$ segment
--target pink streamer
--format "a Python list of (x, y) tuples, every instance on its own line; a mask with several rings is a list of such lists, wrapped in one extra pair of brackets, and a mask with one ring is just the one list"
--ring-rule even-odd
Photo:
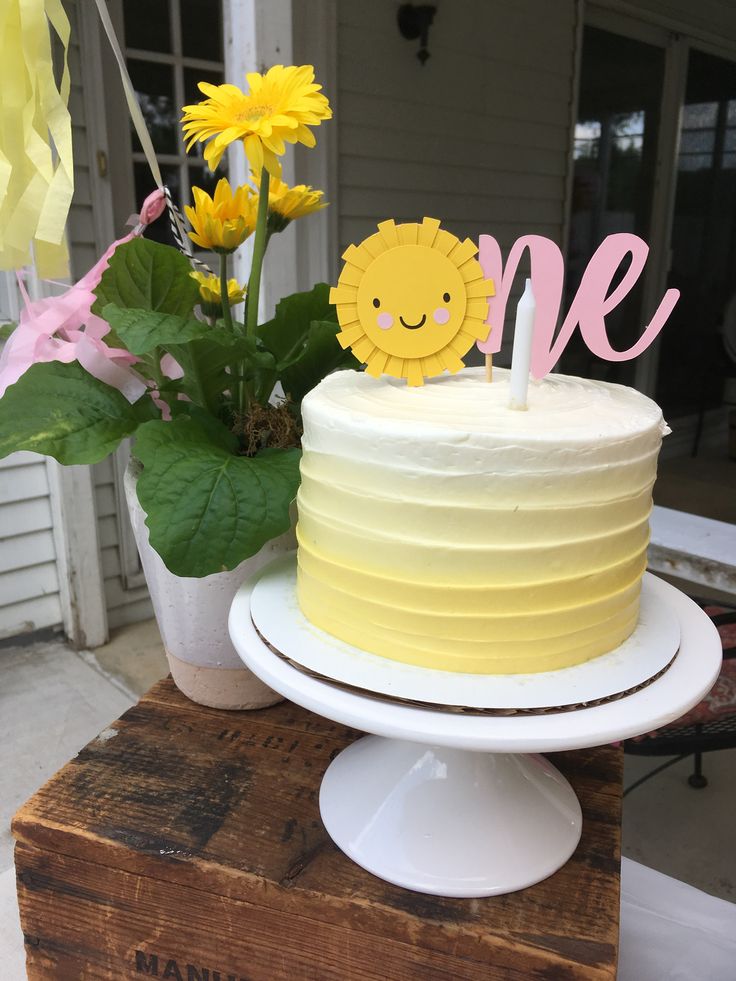
[(111, 244), (98, 261), (79, 281), (57, 296), (31, 301), (20, 278), (18, 280), (24, 303), (19, 322), (0, 354), (0, 397), (34, 363), (56, 361), (67, 363), (76, 360), (93, 376), (119, 390), (131, 403), (137, 401), (147, 389), (146, 383), (132, 367), (139, 359), (123, 349), (110, 347), (102, 340), (110, 331), (109, 325), (90, 310), (95, 298), (94, 292), (116, 248), (141, 234), (150, 223), (161, 215), (166, 206), (164, 190), (158, 189), (145, 199), (135, 230)]

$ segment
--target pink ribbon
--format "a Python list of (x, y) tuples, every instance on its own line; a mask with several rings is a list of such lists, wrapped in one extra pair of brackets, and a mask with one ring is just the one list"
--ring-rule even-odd
[[(93, 376), (119, 390), (131, 403), (137, 401), (147, 389), (146, 383), (132, 367), (139, 359), (122, 348), (109, 347), (102, 339), (111, 331), (109, 325), (90, 310), (95, 298), (94, 291), (117, 247), (141, 234), (149, 224), (160, 216), (166, 207), (165, 192), (158, 188), (145, 199), (134, 231), (112, 243), (93, 267), (76, 283), (59, 295), (31, 301), (20, 276), (18, 280), (24, 303), (19, 322), (0, 354), (0, 396), (34, 363), (56, 361), (67, 363), (76, 360)], [(156, 400), (160, 408), (166, 405)]]

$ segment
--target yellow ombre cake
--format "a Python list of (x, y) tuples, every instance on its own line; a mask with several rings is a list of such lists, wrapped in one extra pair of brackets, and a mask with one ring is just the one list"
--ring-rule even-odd
[(509, 372), (496, 368), (490, 385), (481, 369), (467, 369), (432, 380), (414, 390), (398, 380), (345, 370), (326, 377), (304, 400), (302, 482), (298, 497), (298, 599), (305, 616), (318, 627), (355, 646), (393, 660), (450, 671), (485, 674), (538, 672), (574, 665), (613, 649), (631, 634), (638, 620), (641, 579), (645, 568), (651, 498), (661, 440), (667, 429), (658, 405), (631, 388), (556, 374), (531, 385), (528, 411), (509, 410)]

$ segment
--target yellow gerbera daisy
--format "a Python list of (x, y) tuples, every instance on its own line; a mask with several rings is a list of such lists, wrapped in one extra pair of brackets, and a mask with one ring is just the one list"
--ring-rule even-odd
[[(221, 282), (218, 276), (195, 271), (190, 273), (191, 277), (197, 281), (201, 300), (203, 304), (219, 308), (221, 307)], [(247, 290), (238, 283), (235, 278), (229, 278), (227, 285), (228, 300), (231, 306), (243, 302)]]
[[(280, 179), (272, 177), (269, 182), (268, 200), (268, 224), (271, 232), (280, 232), (293, 220), (313, 213), (327, 206), (327, 202), (323, 201), (323, 192), (304, 184), (291, 187)], [(260, 192), (260, 176), (252, 172), (251, 178)]]
[(250, 92), (246, 93), (232, 84), (214, 85), (201, 81), (198, 87), (207, 98), (199, 103), (183, 107), (183, 130), (188, 150), (197, 142), (211, 141), (205, 149), (204, 156), (211, 170), (215, 171), (228, 145), (241, 139), (251, 167), (259, 174), (263, 167), (276, 178), (281, 176), (281, 165), (277, 157), (285, 152), (284, 142), (299, 143), (312, 148), (316, 141), (309, 127), (318, 125), (332, 115), (328, 100), (320, 91), (322, 86), (314, 83), (314, 69), (311, 65), (286, 67), (276, 64), (264, 74), (248, 73), (246, 77)]
[(233, 194), (227, 179), (223, 178), (217, 184), (213, 199), (202, 188), (192, 187), (195, 206), (185, 206), (185, 213), (193, 229), (188, 235), (195, 243), (205, 249), (221, 253), (231, 253), (254, 231), (256, 218), (256, 200), (251, 189), (245, 185), (239, 186)]

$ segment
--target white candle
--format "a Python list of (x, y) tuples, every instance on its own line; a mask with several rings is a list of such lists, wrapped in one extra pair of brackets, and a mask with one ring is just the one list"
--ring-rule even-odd
[(509, 408), (517, 410), (526, 410), (532, 348), (532, 344), (536, 304), (531, 284), (531, 279), (527, 278), (524, 292), (517, 307), (513, 345), (512, 360), (510, 380), (510, 397)]

